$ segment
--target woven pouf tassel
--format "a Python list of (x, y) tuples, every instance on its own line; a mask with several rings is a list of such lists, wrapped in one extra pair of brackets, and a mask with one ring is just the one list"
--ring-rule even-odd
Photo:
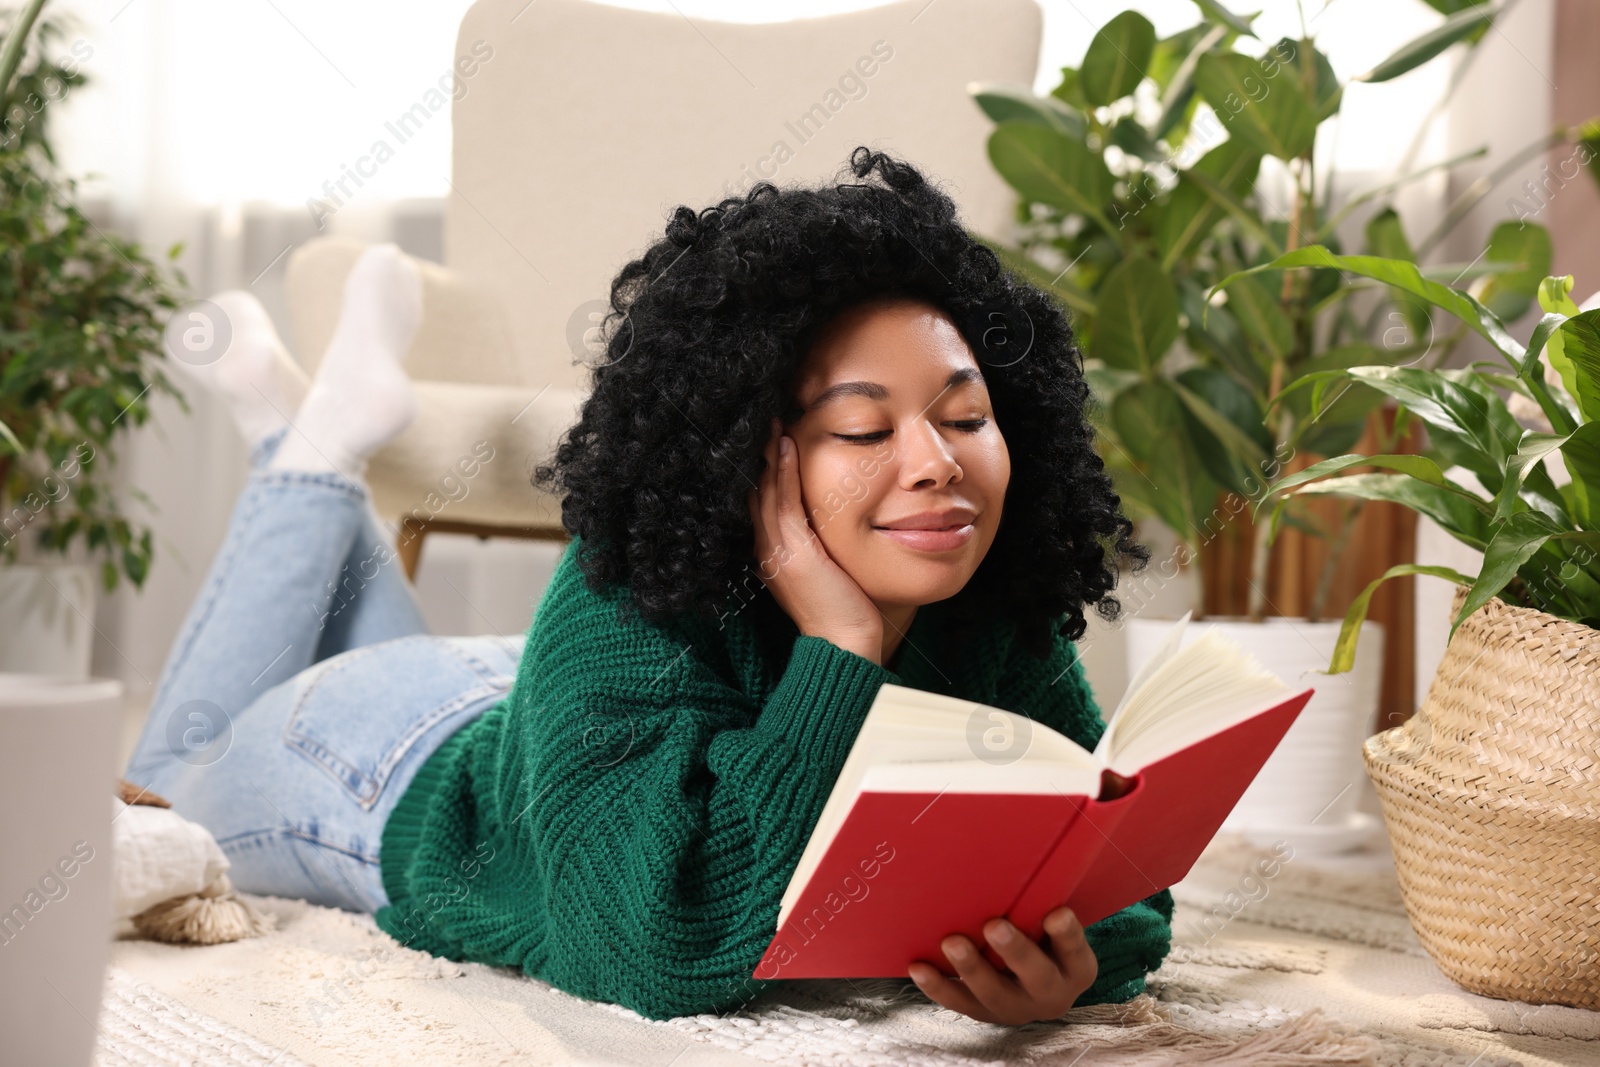
[(175, 943), (216, 944), (260, 935), (276, 929), (275, 917), (261, 912), (236, 893), (226, 874), (221, 874), (200, 893), (161, 902), (132, 917), (133, 926), (143, 937)]
[[(1600, 683), (1600, 631), (1494, 598), (1466, 619), (1452, 638), (1423, 704), (1406, 724), (1371, 736), (1363, 745), (1363, 760), (1381, 801), (1407, 914), (1424, 948), (1448, 977), (1469, 992), (1503, 999), (1600, 1009)], [(1467, 590), (1456, 592), (1451, 618), (1462, 607)]]

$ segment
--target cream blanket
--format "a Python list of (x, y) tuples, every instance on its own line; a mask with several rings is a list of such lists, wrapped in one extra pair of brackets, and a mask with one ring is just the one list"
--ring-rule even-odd
[(1600, 1014), (1564, 1007), (1535, 1007), (1474, 996), (1453, 986), (1425, 955), (1406, 921), (1388, 853), (1285, 860), (1265, 879), (1256, 860), (1270, 855), (1226, 834), (1216, 840), (1175, 890), (1174, 951), (1149, 982), (1150, 994), (1128, 1004), (1076, 1009), (1062, 1021), (1011, 1028), (981, 1023), (933, 1005), (906, 980), (792, 982), (732, 1015), (649, 1021), (622, 1007), (583, 1001), (511, 970), (442, 960), (404, 948), (362, 916), (271, 896), (250, 899), (278, 918), (274, 933), (220, 945), (191, 947), (122, 939), (113, 948), (96, 1065), (195, 1063), (265, 1067), (393, 1065), (608, 1064), (933, 1064), (961, 1067), (998, 1063), (1101, 1064), (1370, 1064), (1388, 1067), (1485, 1067), (1600, 1064)]

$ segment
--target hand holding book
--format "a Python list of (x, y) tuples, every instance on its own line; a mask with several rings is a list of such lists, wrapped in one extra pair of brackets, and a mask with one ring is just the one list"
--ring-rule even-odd
[(1045, 945), (1032, 940), (1006, 919), (997, 917), (984, 924), (983, 935), (1011, 973), (1002, 975), (964, 934), (952, 934), (940, 945), (961, 981), (946, 978), (937, 968), (919, 960), (907, 970), (920, 989), (937, 1003), (981, 1021), (1011, 1025), (1056, 1018), (1068, 1011), (1098, 975), (1098, 962), (1072, 909), (1062, 906), (1044, 916)]

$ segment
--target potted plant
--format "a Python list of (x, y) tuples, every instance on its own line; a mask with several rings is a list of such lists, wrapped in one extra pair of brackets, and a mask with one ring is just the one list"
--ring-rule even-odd
[[(87, 676), (93, 629), (96, 558), (101, 586), (109, 593), (124, 573), (137, 587), (145, 580), (152, 556), (152, 530), (129, 520), (118, 507), (109, 470), (118, 436), (148, 419), (152, 390), (165, 391), (189, 407), (158, 366), (164, 322), (179, 302), (171, 281), (134, 244), (96, 226), (72, 203), (77, 181), (59, 172), (47, 133), (52, 104), (89, 81), (72, 55), (58, 63), (43, 54), (64, 30), (51, 20), (41, 21), (31, 57), (25, 43), (44, 3), (36, 0), (10, 18), (0, 53), (0, 448), (0, 670)], [(132, 487), (127, 492), (150, 505), (148, 497)], [(174, 261), (182, 248), (174, 245), (166, 256)], [(178, 286), (187, 283), (174, 266)]]
[[(1428, 251), (1464, 214), (1465, 200), (1413, 249), (1392, 199), (1405, 183), (1484, 155), (1480, 150), (1333, 204), (1331, 180), (1312, 166), (1320, 126), (1338, 113), (1345, 89), (1311, 38), (1254, 43), (1258, 56), (1239, 50), (1253, 35), (1250, 22), (1207, 0), (1196, 25), (1162, 40), (1136, 11), (1124, 11), (1098, 30), (1078, 70), (1069, 68), (1048, 98), (1001, 86), (975, 86), (975, 100), (996, 123), (987, 146), (992, 165), (1019, 194), (1020, 247), (992, 246), (1003, 261), (1058, 297), (1085, 338), (1086, 370), (1099, 405), (1100, 448), (1129, 512), (1139, 521), (1159, 520), (1178, 537), (1178, 553), (1157, 568), (1156, 581), (1188, 572), (1197, 616), (1205, 610), (1202, 550), (1227, 527), (1244, 527), (1250, 544), (1248, 614), (1218, 622), (1285, 679), (1321, 668), (1340, 630), (1324, 618), (1332, 579), (1362, 501), (1354, 501), (1330, 522), (1297, 505), (1279, 519), (1330, 542), (1305, 618), (1275, 619), (1268, 585), (1271, 531), (1247, 512), (1273, 478), (1313, 457), (1345, 453), (1367, 431), (1389, 452), (1399, 438), (1386, 419), (1376, 418), (1385, 393), (1355, 382), (1311, 416), (1309, 393), (1292, 387), (1311, 376), (1350, 366), (1383, 363), (1440, 365), (1464, 334), (1434, 337), (1428, 304), (1393, 286), (1347, 283), (1337, 269), (1306, 270), (1270, 283), (1249, 270), (1313, 242), (1339, 249), (1341, 231), (1358, 210), (1372, 209), (1361, 238), (1368, 252), (1409, 260)], [(1325, 681), (1230, 817), (1229, 826), (1272, 836), (1290, 827), (1307, 847), (1357, 844), (1376, 823), (1356, 810), (1360, 743), (1370, 732), (1382, 659), (1378, 628), (1369, 622), (1356, 680)], [(1498, 227), (1477, 263), (1429, 268), (1425, 274), (1465, 281), (1509, 315), (1527, 307), (1552, 258), (1548, 233), (1532, 222)], [(1483, 34), (1500, 8), (1484, 3), (1450, 15), (1435, 31), (1405, 45), (1358, 81), (1385, 82)], [(1142, 663), (1169, 623), (1133, 617), (1126, 625), (1129, 665)], [(1147, 595), (1136, 581), (1122, 599), (1135, 605)], [(1527, 151), (1543, 151), (1564, 129), (1542, 138)], [(1441, 12), (1462, 6), (1439, 0)]]
[[(1326, 494), (1394, 502), (1430, 517), (1458, 540), (1484, 554), (1476, 576), (1421, 562), (1393, 568), (1354, 601), (1328, 670), (1343, 671), (1351, 661), (1371, 589), (1391, 575), (1425, 574), (1458, 582), (1449, 645), (1423, 704), (1405, 725), (1373, 735), (1363, 746), (1363, 760), (1382, 801), (1408, 914), (1419, 938), (1443, 971), (1466, 989), (1495, 997), (1600, 1009), (1600, 971), (1593, 965), (1600, 920), (1594, 906), (1593, 872), (1600, 859), (1600, 780), (1592, 773), (1600, 743), (1600, 311), (1581, 312), (1570, 300), (1572, 277), (1544, 279), (1539, 292), (1544, 313), (1525, 346), (1512, 339), (1495, 313), (1468, 295), (1426, 281), (1410, 263), (1377, 257), (1338, 257), (1320, 246), (1279, 258), (1265, 268), (1333, 267), (1395, 285), (1454, 316), (1489, 344), (1503, 361), (1450, 370), (1367, 366), (1327, 372), (1306, 383), (1316, 406), (1349, 381), (1382, 391), (1425, 426), (1432, 446), (1425, 455), (1345, 454), (1275, 482), (1269, 494), (1284, 498)], [(1512, 401), (1538, 409), (1538, 427), (1524, 428), (1514, 416)], [(1461, 483), (1456, 470), (1471, 472), (1482, 491)]]

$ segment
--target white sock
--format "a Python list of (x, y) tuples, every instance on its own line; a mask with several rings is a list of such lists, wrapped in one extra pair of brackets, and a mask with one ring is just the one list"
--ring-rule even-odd
[(392, 243), (365, 249), (345, 282), (343, 303), (334, 335), (288, 432), (268, 465), (270, 469), (340, 472), (353, 480), (364, 475), (368, 457), (405, 430), (416, 416), (416, 402), (402, 362), (422, 318), (422, 279), (418, 268)]
[[(209, 298), (226, 315), (227, 346), (221, 357), (207, 363), (190, 362), (181, 355), (171, 361), (181, 372), (224, 398), (247, 445), (252, 448), (287, 422), (308, 392), (309, 379), (281, 342), (264, 307), (254, 295), (244, 290), (227, 290)], [(174, 344), (182, 345), (182, 331), (191, 324), (176, 319), (171, 329), (177, 333)], [(189, 358), (205, 359), (204, 351), (194, 351)]]

